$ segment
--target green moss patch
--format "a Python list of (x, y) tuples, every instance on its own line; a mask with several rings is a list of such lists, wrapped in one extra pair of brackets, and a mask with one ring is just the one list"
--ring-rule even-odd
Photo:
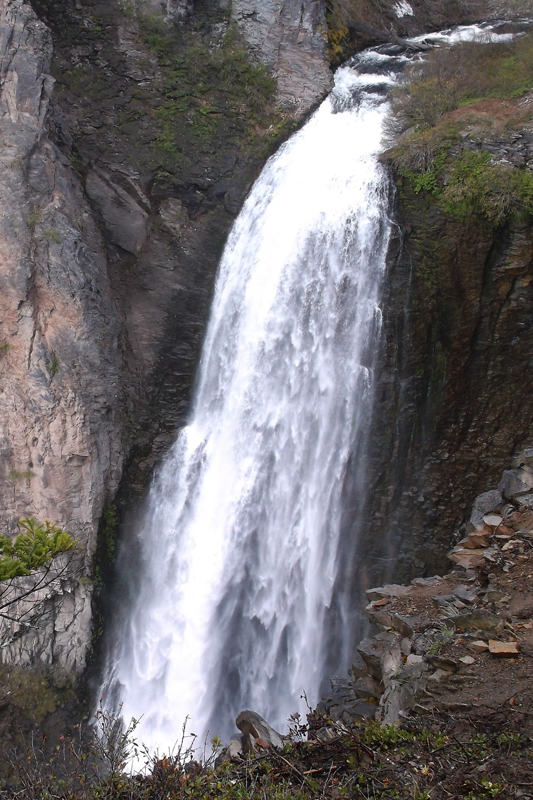
[(60, 701), (57, 690), (52, 687), (49, 681), (43, 674), (31, 670), (13, 666), (7, 667), (0, 667), (0, 692), (3, 697), (18, 708), (31, 723), (41, 724), (47, 716), (55, 711)]

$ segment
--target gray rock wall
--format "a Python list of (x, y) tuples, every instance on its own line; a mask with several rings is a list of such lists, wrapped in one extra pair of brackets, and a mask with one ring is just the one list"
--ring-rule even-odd
[[(18, 518), (29, 515), (58, 522), (78, 540), (81, 549), (67, 571), (32, 597), (33, 609), (23, 608), (38, 625), (23, 635), (17, 624), (0, 624), (0, 657), (8, 664), (58, 666), (75, 673), (83, 670), (91, 634), (92, 564), (104, 502), (113, 500), (122, 477), (124, 505), (130, 504), (132, 490), (144, 490), (154, 464), (171, 442), (186, 413), (215, 271), (225, 236), (268, 150), (250, 152), (245, 125), (230, 108), (217, 135), (184, 143), (185, 158), (178, 154), (164, 170), (154, 145), (161, 76), (156, 56), (146, 48), (134, 17), (117, 1), (102, 6), (89, 0), (35, 0), (33, 8), (22, 0), (0, 0), (0, 137), (0, 479), (0, 527), (15, 536)], [(298, 119), (328, 90), (330, 76), (325, 57), (323, 10), (318, 2), (300, 4), (280, 3), (261, 10), (253, 25), (244, 7), (235, 2), (231, 14), (254, 51), (277, 75), (288, 121)], [(207, 41), (217, 43), (229, 20), (224, 0), (208, 3), (179, 0), (139, 0), (139, 10), (164, 14), (167, 23), (203, 25)], [(135, 104), (135, 124), (123, 120)], [(129, 456), (129, 469), (123, 478), (123, 464)]]
[[(46, 136), (45, 119), (53, 81), (48, 73), (52, 51), (51, 35), (24, 0), (1, 0), (0, 5), (0, 491), (0, 528), (15, 535), (18, 519), (27, 515), (56, 522), (68, 529), (83, 549), (77, 560), (78, 575), (89, 571), (96, 541), (96, 533), (106, 494), (116, 490), (122, 464), (119, 430), (115, 414), (118, 378), (117, 345), (119, 329), (100, 236), (70, 166)], [(49, 608), (38, 635), (30, 634), (0, 651), (0, 657), (20, 663), (58, 661), (76, 672), (83, 670), (90, 634), (90, 590), (76, 580), (56, 585), (46, 598)], [(11, 639), (10, 622), (4, 621), (0, 629), (3, 645)]]
[(236, 22), (253, 50), (261, 60), (271, 68), (278, 81), (279, 93), (282, 105), (300, 117), (304, 115), (323, 98), (332, 85), (332, 75), (326, 61), (326, 48), (327, 36), (325, 14), (325, 2), (321, 0), (234, 0), (231, 4), (231, 19)]

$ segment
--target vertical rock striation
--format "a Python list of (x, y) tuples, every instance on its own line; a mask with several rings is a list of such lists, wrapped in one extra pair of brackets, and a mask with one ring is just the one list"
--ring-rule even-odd
[[(398, 174), (398, 219), (401, 229), (393, 249), (384, 310), (385, 341), (373, 439), (372, 494), (362, 548), (367, 556), (364, 581), (372, 577), (402, 579), (413, 577), (418, 570), (430, 575), (443, 569), (446, 548), (464, 532), (468, 510), (467, 498), (483, 493), (496, 482), (503, 466), (533, 438), (533, 379), (530, 366), (533, 349), (533, 226), (531, 216), (516, 217), (494, 227), (480, 214), (448, 215), (431, 193), (415, 193)], [(521, 163), (533, 164), (533, 132), (530, 124), (514, 142), (484, 138), (479, 147), (495, 153), (501, 164), (512, 158)]]
[(325, 3), (321, 0), (234, 0), (231, 4), (231, 19), (237, 23), (254, 52), (272, 71), (278, 81), (278, 89), (282, 105), (299, 117), (303, 116), (322, 99), (332, 85), (332, 76), (326, 61), (326, 40)]
[[(48, 74), (52, 52), (51, 33), (23, 0), (2, 0), (0, 7), (0, 492), (0, 526), (9, 533), (16, 533), (18, 518), (29, 515), (58, 522), (76, 538), (83, 550), (81, 571), (86, 573), (94, 553), (96, 534), (106, 494), (116, 490), (122, 459), (115, 405), (117, 389), (117, 317), (111, 297), (101, 240), (79, 186), (65, 160), (46, 135), (45, 119), (54, 81)], [(57, 663), (77, 673), (83, 669), (91, 630), (90, 587), (67, 575), (40, 598), (47, 607), (39, 629), (15, 640), (1, 651), (5, 659), (22, 664)], [(4, 646), (12, 639), (8, 621), (1, 632)]]

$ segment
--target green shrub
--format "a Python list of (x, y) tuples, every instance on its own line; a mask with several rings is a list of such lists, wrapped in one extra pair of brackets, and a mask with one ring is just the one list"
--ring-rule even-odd
[(448, 183), (443, 192), (443, 197), (446, 210), (452, 214), (479, 212), (494, 225), (499, 225), (508, 217), (521, 213), (533, 214), (533, 173), (521, 170), (506, 164), (491, 164), (489, 154), (465, 151), (456, 162)]
[(165, 157), (169, 168), (179, 167), (187, 157), (184, 153), (195, 153), (199, 147), (210, 148), (222, 125), (227, 125), (229, 118), (241, 133), (249, 136), (256, 125), (264, 127), (270, 122), (279, 122), (273, 115), (272, 103), (275, 97), (276, 82), (263, 64), (252, 60), (236, 27), (230, 27), (217, 47), (209, 46), (192, 31), (179, 38), (175, 29), (164, 23), (163, 18), (157, 14), (146, 15), (138, 15), (138, 22), (145, 45), (157, 58), (161, 76), (157, 84), (158, 96), (154, 114), (160, 129), (156, 143), (159, 153)]
[(57, 230), (53, 229), (45, 229), (44, 233), (48, 241), (51, 243), (59, 245), (61, 242), (61, 238)]
[(27, 576), (40, 567), (48, 563), (61, 553), (65, 553), (73, 548), (75, 543), (71, 536), (56, 524), (48, 521), (40, 524), (33, 518), (25, 518), (20, 520), (18, 524), (23, 530), (14, 540), (0, 534), (0, 580), (4, 581), (18, 577)]
[(47, 369), (52, 377), (59, 372), (60, 367), (60, 363), (59, 359), (54, 351), (51, 351), (51, 360), (47, 365)]

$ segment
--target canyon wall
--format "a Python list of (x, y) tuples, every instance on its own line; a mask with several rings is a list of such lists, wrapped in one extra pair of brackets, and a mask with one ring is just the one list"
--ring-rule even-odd
[[(343, 53), (395, 36), (499, 13), (525, 13), (521, 3), (333, 2), (338, 21), (326, 28), (326, 4), (320, 0), (139, 0), (135, 3), (91, 0), (1, 0), (1, 69), (0, 282), (0, 520), (10, 535), (25, 514), (65, 525), (81, 545), (74, 571), (41, 599), (46, 612), (39, 632), (16, 638), (5, 625), (3, 659), (24, 664), (59, 664), (76, 673), (84, 669), (90, 640), (93, 561), (102, 512), (114, 502), (119, 516), (136, 511), (152, 473), (186, 417), (218, 260), (229, 229), (265, 159), (320, 101), (332, 83), (325, 50), (341, 40)], [(528, 433), (527, 378), (530, 250), (531, 232), (526, 222), (496, 232), (462, 221), (450, 221), (428, 203), (399, 192), (399, 232), (391, 267), (377, 418), (386, 421), (373, 436), (371, 475), (373, 505), (363, 535), (372, 583), (399, 557), (403, 572), (435, 567), (461, 521), (446, 509), (462, 507), (497, 474)], [(115, 509), (100, 526), (103, 559), (111, 559)], [(346, 483), (346, 530), (358, 494)], [(438, 253), (427, 254), (436, 236), (444, 243)]]
[[(1, 4), (0, 31), (0, 159), (0, 491), (0, 521), (3, 533), (16, 534), (18, 519), (29, 515), (66, 525), (85, 553), (77, 557), (77, 574), (90, 571), (105, 494), (117, 490), (123, 458), (116, 412), (119, 371), (117, 344), (120, 330), (112, 298), (102, 241), (78, 182), (73, 179), (69, 163), (47, 137), (45, 119), (54, 82), (48, 73), (52, 51), (51, 33), (22, 0), (7, 0)], [(38, 631), (33, 630), (19, 639), (20, 627), (4, 620), (2, 631), (3, 657), (21, 664), (60, 661), (68, 670), (83, 670), (91, 629), (91, 591), (71, 575), (39, 599), (46, 604)], [(62, 602), (53, 604), (51, 595), (59, 593)]]
[[(275, 3), (254, 9), (247, 3), (205, 2), (63, 2), (3, 0), (0, 28), (2, 38), (0, 192), (2, 239), (0, 314), (0, 476), (2, 529), (14, 536), (19, 518), (29, 515), (61, 524), (75, 537), (80, 548), (66, 574), (35, 596), (40, 622), (34, 631), (4, 620), (2, 631), (2, 660), (23, 665), (57, 664), (76, 674), (84, 669), (92, 632), (91, 601), (97, 532), (106, 506), (97, 576), (99, 582), (112, 556), (115, 512), (110, 506), (123, 477), (118, 505), (129, 506), (145, 488), (154, 465), (168, 447), (186, 413), (217, 264), (228, 230), (266, 157), (330, 88), (331, 76), (325, 57), (324, 11), (315, 0), (301, 4)], [(299, 66), (293, 72), (287, 58)]]

